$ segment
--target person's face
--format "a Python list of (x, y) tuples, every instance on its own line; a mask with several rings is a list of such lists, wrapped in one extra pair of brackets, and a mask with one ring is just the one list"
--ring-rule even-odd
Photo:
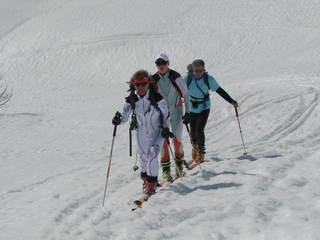
[(142, 97), (145, 95), (149, 86), (149, 83), (146, 81), (138, 81), (140, 82), (135, 82), (134, 85), (138, 95)]
[(169, 63), (170, 62), (165, 61), (162, 59), (157, 59), (156, 62), (155, 62), (159, 72), (162, 74), (166, 73), (168, 71)]
[(204, 71), (204, 67), (202, 66), (193, 66), (193, 70), (196, 77), (196, 78), (200, 78), (202, 75)]

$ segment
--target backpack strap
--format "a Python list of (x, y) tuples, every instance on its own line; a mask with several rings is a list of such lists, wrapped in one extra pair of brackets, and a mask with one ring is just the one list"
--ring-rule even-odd
[(150, 88), (149, 94), (149, 98), (148, 99), (150, 102), (152, 106), (153, 106), (158, 110), (159, 110), (158, 107), (159, 109), (157, 102), (158, 102), (164, 98), (159, 94), (159, 93), (154, 90)]
[(204, 72), (203, 77), (204, 77), (204, 81), (208, 88), (209, 91), (210, 89), (210, 87), (208, 79), (208, 72)]
[(188, 89), (193, 79), (193, 73), (188, 73), (187, 86)]
[[(210, 87), (208, 79), (208, 73), (206, 72), (205, 71), (203, 75), (204, 81), (205, 83), (208, 88), (209, 91), (210, 89)], [(188, 89), (193, 79), (193, 73), (188, 73), (187, 87)]]
[(131, 91), (130, 92), (129, 96), (125, 98), (125, 99), (128, 104), (129, 102), (133, 111), (135, 110), (135, 102), (139, 101), (138, 100), (138, 98), (134, 92), (135, 92), (135, 88), (132, 86), (129, 87), (131, 88), (127, 91)]
[(152, 75), (152, 77), (153, 80), (156, 84), (160, 79), (160, 77), (158, 72)]
[(177, 72), (173, 70), (169, 69), (169, 76), (168, 76), (172, 84), (176, 90), (177, 90), (181, 97), (182, 96), (183, 96), (181, 91), (179, 87), (176, 82), (176, 79), (182, 76)]
[(163, 114), (161, 110), (158, 105), (158, 102), (164, 98), (157, 92), (152, 88), (151, 87), (149, 93), (149, 97), (148, 99), (153, 107), (159, 111), (160, 115), (160, 124), (163, 129), (164, 124), (163, 115)]
[[(176, 79), (182, 76), (177, 72), (173, 70), (169, 69), (169, 73), (168, 77), (170, 80), (172, 84), (176, 90), (180, 95), (181, 96), (183, 96), (181, 91), (179, 87), (176, 82)], [(158, 72), (153, 75), (152, 76), (153, 79), (156, 85), (157, 85), (157, 83), (160, 79), (159, 72)]]

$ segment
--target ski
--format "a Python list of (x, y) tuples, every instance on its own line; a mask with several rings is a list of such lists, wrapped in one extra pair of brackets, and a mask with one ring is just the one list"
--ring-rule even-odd
[[(152, 195), (148, 197), (145, 197), (143, 196), (137, 200), (136, 200), (132, 202), (137, 206), (133, 208), (132, 207), (132, 211), (134, 211), (140, 208), (142, 208), (143, 203), (147, 201), (148, 201), (148, 200)], [(172, 183), (181, 177), (177, 176), (175, 177), (170, 180), (166, 179), (161, 181), (162, 182), (159, 182), (156, 188), (157, 189), (161, 187), (167, 183)]]
[(185, 162), (185, 166), (187, 166), (195, 162), (197, 160), (193, 159), (192, 160), (186, 161)]
[(197, 166), (201, 164), (196, 162), (194, 163), (192, 163), (186, 166), (187, 171), (188, 170), (191, 170)]
[(142, 204), (150, 198), (148, 197), (143, 197), (145, 196), (141, 197), (140, 199), (134, 201), (133, 203), (138, 206), (135, 207), (131, 209), (133, 210), (131, 211), (134, 211), (138, 209), (138, 208), (142, 208)]
[[(203, 162), (201, 163), (195, 161), (197, 160), (192, 159), (194, 160), (187, 161), (185, 167), (187, 170), (191, 170), (197, 166), (203, 163)], [(208, 160), (204, 160), (204, 162), (210, 162)]]

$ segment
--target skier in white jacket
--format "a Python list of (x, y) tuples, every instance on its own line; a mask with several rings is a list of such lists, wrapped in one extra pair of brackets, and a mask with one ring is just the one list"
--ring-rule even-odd
[(158, 157), (161, 148), (165, 138), (172, 137), (172, 133), (169, 132), (170, 121), (168, 108), (165, 101), (161, 95), (149, 88), (150, 82), (150, 77), (147, 71), (143, 70), (138, 70), (131, 78), (130, 82), (131, 94), (127, 98), (121, 114), (116, 114), (112, 122), (115, 125), (123, 124), (128, 121), (131, 113), (133, 114), (133, 123), (136, 130), (136, 136), (140, 160), (141, 178), (143, 181), (143, 192), (146, 198), (147, 197), (151, 196), (154, 192), (158, 179), (159, 166)]
[[(184, 151), (182, 141), (183, 124), (188, 124), (190, 120), (189, 102), (190, 103), (188, 90), (184, 80), (179, 73), (169, 68), (170, 63), (167, 55), (161, 52), (156, 58), (155, 64), (156, 64), (158, 71), (152, 76), (155, 82), (157, 83), (158, 91), (165, 100), (168, 106), (170, 114), (170, 119), (172, 131), (174, 135), (173, 143), (175, 152), (173, 157), (175, 157), (177, 165), (176, 168), (176, 175), (184, 174), (183, 173)], [(172, 179), (171, 173), (170, 162), (170, 156), (168, 147), (167, 142), (164, 142), (163, 148), (161, 154), (162, 177), (165, 179)]]

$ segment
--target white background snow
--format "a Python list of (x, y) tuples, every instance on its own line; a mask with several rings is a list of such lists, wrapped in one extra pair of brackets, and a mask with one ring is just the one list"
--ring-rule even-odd
[[(320, 158), (320, 108), (319, 104), (320, 84), (320, 0), (145, 0), (0, 0), (0, 73), (3, 77), (2, 84), (13, 88), (13, 97), (6, 107), (0, 110), (0, 240), (35, 240), (168, 239), (302, 239), (320, 239), (320, 182), (319, 178)], [(133, 173), (135, 156), (129, 157), (128, 125), (119, 126), (115, 142), (105, 205), (102, 207), (103, 193), (111, 147), (113, 127), (111, 120), (117, 110), (121, 110), (127, 93), (127, 82), (133, 73), (142, 68), (155, 73), (154, 57), (160, 52), (168, 53), (172, 68), (184, 75), (188, 64), (198, 57), (206, 61), (206, 69), (231, 96), (239, 102), (239, 116), (248, 155), (242, 156), (244, 150), (234, 109), (216, 93), (211, 94), (212, 107), (206, 129), (208, 162), (188, 172), (184, 179), (165, 186), (138, 210), (131, 213), (132, 201), (141, 196), (141, 182), (138, 171)], [(185, 130), (183, 139), (187, 159), (190, 159), (190, 144)]]

